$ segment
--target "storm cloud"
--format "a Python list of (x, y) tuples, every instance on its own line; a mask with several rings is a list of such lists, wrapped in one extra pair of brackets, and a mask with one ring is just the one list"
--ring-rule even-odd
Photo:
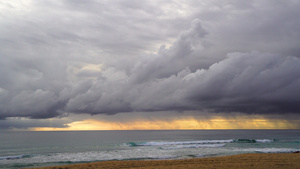
[(267, 115), (274, 114), (298, 114), (300, 110), (300, 47), (300, 3), (296, 1), (230, 1), (189, 1), (185, 3), (178, 1), (100, 1), (43, 1), (0, 1), (0, 117), (2, 126), (7, 127), (11, 117), (21, 117), (35, 119), (43, 119), (66, 116), (70, 113), (89, 114), (106, 114), (111, 115), (123, 112), (137, 112), (172, 111), (177, 112), (190, 110), (228, 113), (232, 112)]

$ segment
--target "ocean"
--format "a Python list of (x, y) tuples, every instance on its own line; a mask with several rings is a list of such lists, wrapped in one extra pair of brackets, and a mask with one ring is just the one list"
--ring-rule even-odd
[(170, 130), (166, 131), (156, 130), (140, 130), (136, 131), (53, 131), (49, 132), (41, 131), (37, 132), (33, 131), (27, 131), (23, 132), (15, 131), (0, 131), (0, 168), (20, 168), (46, 166), (60, 165), (101, 161), (116, 160), (142, 160), (173, 159), (182, 159), (221, 156), (249, 153), (290, 153), (300, 151), (300, 130)]

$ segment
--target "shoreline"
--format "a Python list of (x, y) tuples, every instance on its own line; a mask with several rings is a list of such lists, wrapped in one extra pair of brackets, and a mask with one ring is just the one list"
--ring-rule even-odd
[(293, 169), (300, 168), (300, 152), (296, 153), (259, 153), (243, 154), (226, 156), (214, 157), (210, 157), (187, 159), (165, 160), (152, 160), (130, 161), (106, 161), (86, 163), (55, 166), (46, 167), (28, 168), (26, 169), (104, 169), (127, 168), (131, 168), (148, 169), (152, 168), (159, 169), (173, 169), (188, 168), (192, 169), (201, 168), (205, 168), (209, 169), (216, 168), (241, 168), (245, 169), (250, 168), (255, 168), (274, 169), (278, 168)]

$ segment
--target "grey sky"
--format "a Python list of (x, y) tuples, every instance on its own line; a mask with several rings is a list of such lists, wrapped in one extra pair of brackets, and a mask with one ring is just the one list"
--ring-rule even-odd
[[(0, 2), (0, 122), (2, 127), (29, 127), (44, 126), (38, 119), (59, 118), (71, 113), (88, 114), (101, 114), (114, 115), (122, 112), (147, 113), (165, 111), (174, 112), (195, 111), (200, 113), (206, 110), (225, 113), (235, 112), (251, 114), (275, 115), (293, 114), (297, 118), (300, 111), (300, 47), (300, 2), (296, 0), (254, 0), (248, 1), (232, 0), (166, 1), (160, 0), (150, 1), (103, 1), (91, 0), (85, 1), (63, 0), (5, 0)], [(10, 119), (20, 117), (29, 118), (26, 122)], [(53, 125), (65, 127), (61, 121)], [(46, 122), (44, 127), (50, 127)]]

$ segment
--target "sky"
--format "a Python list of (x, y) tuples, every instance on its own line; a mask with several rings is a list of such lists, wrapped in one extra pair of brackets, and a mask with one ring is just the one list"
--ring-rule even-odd
[(300, 1), (296, 0), (163, 0), (38, 0), (0, 0), (0, 130), (102, 130), (199, 129), (300, 129)]

